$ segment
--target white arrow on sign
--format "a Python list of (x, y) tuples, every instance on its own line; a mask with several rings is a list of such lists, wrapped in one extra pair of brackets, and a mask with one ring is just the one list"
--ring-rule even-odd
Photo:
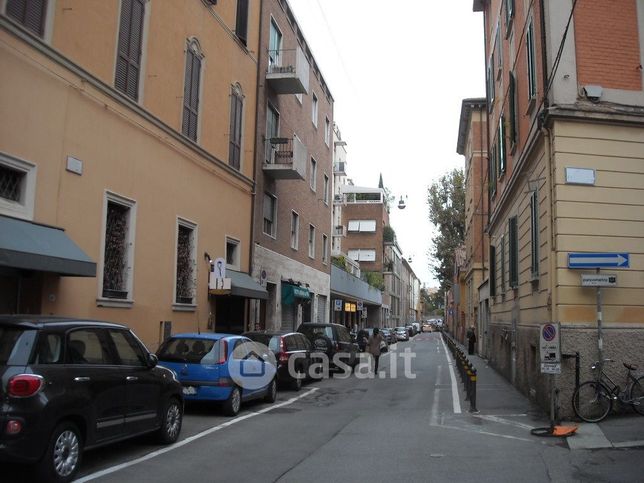
[(568, 267), (572, 268), (613, 267), (629, 267), (629, 258), (628, 254), (618, 253), (570, 253)]
[(588, 264), (592, 263), (601, 264), (613, 264), (622, 265), (628, 260), (620, 254), (615, 255), (617, 256), (607, 257), (580, 257), (578, 256), (574, 257), (574, 264)]

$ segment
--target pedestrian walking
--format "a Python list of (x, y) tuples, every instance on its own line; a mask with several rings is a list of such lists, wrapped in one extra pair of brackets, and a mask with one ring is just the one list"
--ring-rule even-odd
[(379, 358), (381, 354), (381, 345), (384, 341), (383, 337), (378, 328), (374, 328), (372, 334), (369, 338), (367, 342), (367, 352), (373, 357), (374, 361), (374, 373), (378, 373), (379, 362)]
[(477, 340), (474, 328), (472, 325), (467, 332), (468, 346), (468, 352), (469, 356), (474, 354), (474, 350), (475, 344)]

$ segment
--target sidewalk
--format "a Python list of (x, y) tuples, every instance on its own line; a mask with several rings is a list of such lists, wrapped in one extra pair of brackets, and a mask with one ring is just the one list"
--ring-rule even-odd
[[(510, 382), (488, 365), (488, 361), (476, 355), (468, 355), (469, 360), (477, 370), (477, 389), (476, 406), (481, 414), (505, 414), (510, 415), (527, 414), (530, 421), (525, 421), (537, 427), (549, 427), (549, 415), (516, 389)], [(603, 421), (598, 424), (578, 422), (566, 422), (565, 425), (579, 425), (576, 434), (566, 439), (570, 450), (582, 449), (644, 447), (644, 416), (640, 416), (628, 407), (623, 413), (612, 413)], [(457, 376), (461, 392), (464, 396), (464, 390), (459, 377)], [(469, 410), (469, 400), (463, 406), (464, 412)], [(467, 354), (467, 348), (457, 342), (458, 346)]]

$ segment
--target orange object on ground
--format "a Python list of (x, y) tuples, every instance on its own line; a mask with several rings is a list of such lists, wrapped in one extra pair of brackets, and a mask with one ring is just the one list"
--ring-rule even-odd
[(554, 426), (552, 432), (553, 436), (569, 436), (573, 434), (577, 431), (578, 427), (578, 426), (574, 425), (576, 426)]

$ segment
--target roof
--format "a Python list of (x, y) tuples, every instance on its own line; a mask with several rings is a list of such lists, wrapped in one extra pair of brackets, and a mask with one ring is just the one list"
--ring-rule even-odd
[(471, 113), (473, 109), (485, 109), (487, 102), (485, 98), (469, 98), (463, 99), (462, 103), (458, 135), (457, 146), (456, 150), (458, 154), (463, 155), (465, 151), (465, 144), (469, 128), (469, 124)]
[(109, 328), (128, 328), (126, 325), (89, 319), (41, 315), (21, 314), (16, 315), (4, 315), (0, 316), (0, 325), (14, 325), (29, 328), (42, 328), (46, 326), (66, 326), (70, 327), (91, 325)]
[(214, 340), (218, 340), (222, 338), (229, 337), (242, 337), (236, 334), (222, 333), (202, 332), (204, 333), (181, 333), (173, 334), (170, 338), (190, 338), (195, 339)]

